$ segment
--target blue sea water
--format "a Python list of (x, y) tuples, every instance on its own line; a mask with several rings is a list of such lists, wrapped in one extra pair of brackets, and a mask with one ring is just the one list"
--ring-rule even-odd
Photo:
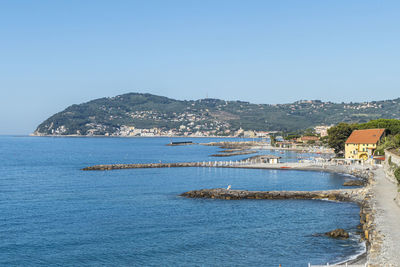
[[(311, 200), (232, 200), (188, 199), (177, 196), (183, 192), (194, 189), (224, 187), (231, 183), (233, 189), (264, 190), (316, 190), (341, 188), (347, 177), (339, 174), (285, 170), (260, 170), (199, 168), (140, 169), (84, 172), (79, 169), (93, 164), (202, 161), (215, 160), (209, 156), (219, 151), (217, 147), (196, 145), (171, 147), (164, 145), (170, 142), (170, 138), (70, 138), (1, 136), (0, 144), (0, 265), (5, 266), (217, 266), (244, 266), (253, 265), (276, 266), (307, 266), (308, 261), (314, 264), (341, 261), (359, 252), (362, 247), (355, 232), (359, 221), (359, 208), (356, 204)], [(344, 228), (352, 233), (352, 238), (345, 240), (337, 240), (313, 234), (326, 232), (337, 228)], [(288, 151), (283, 160), (294, 160), (296, 155)], [(215, 141), (215, 139), (195, 139), (200, 142)], [(235, 160), (248, 156), (237, 156)]]

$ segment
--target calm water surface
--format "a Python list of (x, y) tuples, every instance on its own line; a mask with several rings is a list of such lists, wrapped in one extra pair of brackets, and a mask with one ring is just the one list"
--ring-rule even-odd
[[(305, 200), (253, 200), (231, 201), (180, 198), (178, 194), (192, 189), (224, 187), (231, 183), (233, 189), (264, 190), (315, 190), (340, 188), (347, 177), (337, 174), (315, 172), (200, 168), (184, 168), (121, 170), (102, 172), (84, 172), (79, 170), (85, 166), (104, 163), (136, 163), (216, 160), (208, 156), (220, 150), (215, 147), (193, 145), (189, 146), (168, 147), (169, 138), (75, 138), (19, 137), (1, 136), (0, 141), (0, 265), (9, 266), (56, 265), (79, 266), (169, 266), (237, 266), (260, 265), (307, 266), (308, 262), (316, 264), (343, 260), (358, 252), (361, 247), (355, 235), (348, 240), (335, 240), (312, 234), (325, 232), (337, 228), (344, 228), (355, 234), (358, 221), (359, 208), (356, 204)], [(297, 157), (293, 152), (282, 155), (290, 161)]]

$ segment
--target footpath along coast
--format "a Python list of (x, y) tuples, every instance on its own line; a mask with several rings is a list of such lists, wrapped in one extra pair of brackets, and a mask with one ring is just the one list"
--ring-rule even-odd
[(396, 186), (387, 179), (381, 167), (376, 167), (356, 165), (339, 165), (326, 162), (318, 163), (313, 162), (268, 164), (263, 163), (240, 161), (212, 161), (207, 162), (165, 163), (139, 164), (123, 164), (97, 165), (85, 168), (82, 170), (108, 170), (138, 168), (160, 168), (183, 167), (205, 167), (228, 168), (269, 169), (316, 171), (343, 173), (353, 175), (360, 178), (364, 181), (364, 187), (359, 188), (319, 191), (257, 191), (214, 189), (195, 190), (184, 193), (180, 196), (192, 198), (216, 198), (229, 200), (240, 199), (325, 199), (337, 201), (350, 201), (358, 203), (360, 207), (361, 238), (365, 241), (367, 250), (365, 254), (348, 263), (355, 264), (366, 264), (371, 267), (384, 266), (400, 266), (400, 229), (399, 225), (400, 219), (400, 207), (396, 205), (393, 199), (397, 193)]
[(398, 188), (396, 184), (386, 176), (383, 169), (380, 168), (374, 171), (374, 181), (371, 188), (371, 204), (375, 219), (374, 220), (376, 227), (376, 239), (369, 255), (368, 262), (371, 266), (379, 266), (400, 267), (400, 206), (395, 202), (395, 197), (399, 195)]

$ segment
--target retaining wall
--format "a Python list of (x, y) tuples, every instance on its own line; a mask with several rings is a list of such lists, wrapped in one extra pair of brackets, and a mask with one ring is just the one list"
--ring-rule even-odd
[[(400, 167), (400, 156), (397, 154), (393, 153), (393, 151), (387, 150), (385, 150), (385, 156), (384, 169), (386, 176), (389, 180), (395, 184), (397, 184), (399, 190), (400, 186), (394, 174), (394, 169), (397, 167), (395, 166)], [(400, 193), (398, 189), (397, 197), (396, 195), (395, 200), (395, 201), (400, 207)], [(391, 161), (391, 163), (388, 162)]]

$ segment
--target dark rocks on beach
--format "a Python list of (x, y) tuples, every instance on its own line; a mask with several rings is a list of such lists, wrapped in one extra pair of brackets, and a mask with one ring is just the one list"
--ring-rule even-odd
[(343, 186), (364, 186), (364, 181), (360, 180), (349, 180), (351, 181), (347, 181), (343, 183)]
[(336, 229), (329, 232), (326, 232), (325, 235), (333, 238), (338, 238), (345, 239), (349, 238), (349, 233), (347, 232), (343, 229)]
[(231, 153), (236, 152), (243, 151), (243, 149), (239, 149), (241, 148), (237, 149), (227, 149), (219, 151), (219, 153)]
[(210, 155), (213, 157), (227, 157), (240, 155), (244, 155), (257, 153), (257, 151), (237, 151), (239, 152), (227, 153), (216, 154)]

